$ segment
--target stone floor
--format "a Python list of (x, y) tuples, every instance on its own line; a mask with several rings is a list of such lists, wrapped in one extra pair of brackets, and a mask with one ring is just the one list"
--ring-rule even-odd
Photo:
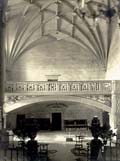
[[(80, 133), (75, 131), (75, 132), (39, 132), (36, 138), (39, 144), (48, 144), (48, 160), (45, 158), (39, 159), (36, 161), (87, 161), (87, 154), (86, 150), (83, 150), (80, 154), (79, 151), (75, 149), (75, 136), (79, 134), (83, 135), (84, 134), (85, 138), (84, 136), (83, 148), (86, 149), (87, 149), (87, 144), (92, 138), (89, 132), (90, 131)], [(9, 149), (6, 154), (1, 148), (0, 151), (0, 161), (27, 161), (27, 159), (25, 155), (23, 157), (23, 153), (20, 149), (18, 152), (14, 150), (11, 152)], [(117, 152), (115, 148), (114, 153), (112, 151), (114, 150), (109, 149), (107, 150), (106, 155), (106, 160), (104, 159), (100, 161), (118, 161), (120, 160), (120, 156), (117, 157), (115, 156), (120, 154), (120, 148), (119, 146)], [(18, 138), (14, 137), (13, 140), (14, 146), (16, 147), (18, 143)], [(11, 153), (13, 153), (12, 157), (11, 158)], [(110, 155), (112, 154), (112, 156), (110, 159)], [(34, 160), (31, 161), (35, 161), (35, 158)]]
[[(60, 144), (62, 143), (51, 143), (49, 144), (48, 157), (48, 161), (87, 161), (86, 152), (84, 155), (80, 156), (74, 150), (75, 149), (74, 144), (70, 143)], [(17, 155), (16, 151), (13, 151), (13, 156), (11, 160), (11, 151), (9, 150), (8, 149), (6, 157), (3, 157), (4, 153), (3, 151), (1, 154), (0, 161), (27, 161), (27, 159), (25, 156), (23, 159), (23, 155), (21, 151), (18, 152), (18, 158), (17, 160)], [(44, 159), (39, 160), (42, 161), (47, 161), (47, 158), (46, 160), (44, 156)]]

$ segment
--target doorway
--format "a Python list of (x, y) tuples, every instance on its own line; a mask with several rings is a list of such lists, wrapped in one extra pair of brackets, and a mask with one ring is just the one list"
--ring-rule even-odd
[(108, 128), (110, 125), (109, 113), (105, 111), (102, 113), (103, 123), (104, 126), (105, 124)]
[(61, 113), (52, 113), (52, 124), (51, 128), (54, 132), (55, 131), (61, 130), (62, 124), (61, 126), (62, 120)]

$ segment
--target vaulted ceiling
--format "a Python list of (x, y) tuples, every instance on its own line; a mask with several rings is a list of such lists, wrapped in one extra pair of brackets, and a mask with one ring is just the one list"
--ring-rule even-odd
[[(75, 60), (77, 64), (80, 64), (78, 60), (82, 58), (91, 60), (95, 66), (97, 65), (106, 71), (107, 69), (109, 58), (111, 62), (111, 60), (116, 53), (117, 43), (114, 41), (118, 39), (118, 35), (119, 27), (117, 17), (116, 15), (118, 2), (114, 0), (103, 1), (97, 0), (94, 6), (88, 1), (88, 5), (85, 16), (84, 18), (84, 14), (81, 14), (77, 2), (82, 2), (78, 0), (16, 0), (8, 0), (8, 3), (6, 11), (6, 65), (8, 69), (20, 59), (24, 55), (30, 53), (32, 49), (36, 49), (40, 52), (44, 46), (44, 50), (47, 50), (49, 54), (53, 53), (57, 50), (64, 49), (66, 48), (66, 53), (70, 53), (71, 50), (72, 53), (76, 53), (77, 57), (75, 58), (70, 58)], [(99, 5), (102, 4), (103, 9), (109, 11), (114, 5), (116, 10), (114, 15), (106, 15), (106, 12), (98, 17), (94, 17), (94, 12)], [(76, 57), (73, 54), (72, 57)], [(51, 42), (52, 44), (48, 46)]]

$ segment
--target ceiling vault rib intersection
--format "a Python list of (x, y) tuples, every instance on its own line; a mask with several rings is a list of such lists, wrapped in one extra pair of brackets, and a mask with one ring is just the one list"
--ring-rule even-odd
[[(100, 45), (103, 43), (100, 44), (100, 42), (97, 37), (95, 33), (86, 19), (84, 19), (81, 17), (80, 16), (78, 12), (76, 11), (74, 11), (81, 20), (83, 20), (83, 21), (88, 28), (89, 32), (90, 31), (92, 37), (93, 35), (93, 39), (95, 40), (95, 42), (99, 49), (98, 48), (99, 51), (96, 50), (97, 53), (99, 57), (96, 59), (99, 59), (100, 57), (101, 62), (103, 65), (105, 70), (106, 70), (106, 66), (107, 68), (105, 61), (104, 54), (105, 56), (104, 51), (102, 48), (104, 46)], [(67, 0), (63, 1), (62, 2), (64, 3), (68, 5), (69, 5), (70, 8), (74, 10), (74, 6), (70, 4)]]
[[(93, 37), (92, 41), (96, 44), (95, 45), (93, 44), (91, 45), (95, 48), (96, 45), (96, 53), (98, 57), (96, 58), (99, 59), (100, 57), (101, 63), (104, 63), (103, 58), (101, 55), (101, 47), (99, 43), (99, 41), (94, 31), (91, 27), (87, 20), (85, 18), (83, 21), (87, 27), (89, 32), (90, 32), (91, 36), (92, 37)], [(82, 18), (78, 15), (80, 19)]]
[[(14, 64), (20, 57), (22, 55), (29, 50), (36, 46), (41, 44), (40, 43), (41, 37), (45, 36), (53, 33), (46, 33), (46, 28), (47, 23), (53, 21), (55, 18), (56, 24), (56, 34), (62, 33), (69, 36), (70, 37), (78, 42), (83, 49), (84, 47), (89, 50), (91, 55), (95, 56), (97, 65), (98, 63), (102, 64), (105, 70), (107, 69), (108, 60), (112, 41), (113, 33), (112, 19), (107, 23), (106, 21), (107, 31), (107, 45), (105, 45), (104, 39), (101, 27), (102, 26), (98, 23), (95, 27), (92, 27), (88, 19), (81, 17), (78, 10), (76, 10), (74, 5), (70, 2), (66, 0), (64, 0), (58, 1), (54, 0), (51, 2), (49, 2), (42, 5), (39, 3), (40, 1), (33, 2), (30, 7), (28, 5), (27, 10), (27, 11), (24, 10), (24, 15), (21, 15), (17, 30), (13, 40), (11, 49), (10, 52), (7, 46), (6, 53), (6, 61), (9, 63)], [(34, 6), (38, 8), (37, 13), (31, 17), (29, 13), (30, 11)], [(32, 41), (31, 40), (33, 36), (39, 29), (40, 31), (40, 37)], [(88, 9), (91, 14), (91, 16), (94, 11), (94, 9), (91, 4), (88, 4)], [(64, 22), (68, 24), (71, 28), (69, 32), (68, 33), (67, 28), (62, 28)], [(54, 16), (50, 16), (47, 20), (45, 16), (47, 12), (52, 14)], [(35, 25), (31, 26), (38, 17), (39, 19), (39, 23)], [(63, 12), (64, 8), (63, 7), (64, 5), (69, 8), (68, 12)], [(109, 0), (107, 1), (108, 5), (108, 6), (104, 4), (104, 7), (106, 7), (110, 8), (111, 4), (110, 4)], [(52, 10), (52, 5), (56, 5), (56, 10)], [(70, 13), (71, 18), (66, 14)], [(27, 32), (30, 28), (29, 35)], [(78, 33), (81, 35), (76, 35), (76, 33)], [(84, 23), (85, 27), (82, 27)]]
[[(92, 40), (91, 37), (89, 37), (89, 35), (81, 28), (77, 24), (74, 24), (75, 27), (81, 34), (83, 34), (84, 37), (87, 38), (87, 40), (89, 40), (90, 44), (92, 45), (92, 48), (94, 46), (94, 48), (92, 50), (94, 49), (95, 51), (94, 53), (96, 53), (95, 55), (97, 56), (97, 52), (100, 52), (97, 50), (96, 46)], [(61, 16), (63, 20), (63, 19), (65, 20), (68, 22), (72, 25), (72, 21), (66, 17), (64, 16), (63, 15)], [(84, 44), (87, 44), (84, 42)], [(95, 46), (94, 45), (95, 45)], [(96, 52), (97, 51), (97, 52)]]
[(60, 15), (62, 8), (62, 6), (60, 2), (57, 2), (56, 5), (57, 5), (56, 9), (56, 13), (57, 23), (57, 28), (56, 33), (58, 31), (59, 33), (61, 26), (61, 19), (59, 15)]
[[(99, 33), (97, 32), (98, 36), (98, 38), (95, 32), (96, 31), (97, 31), (97, 29), (98, 23), (97, 25), (93, 24), (95, 25), (95, 29), (96, 29), (95, 31), (91, 28), (89, 23), (87, 22), (89, 21), (84, 20), (85, 24), (86, 25), (87, 25), (90, 32), (91, 32), (91, 36), (93, 36), (94, 40), (95, 40), (97, 45), (98, 45), (99, 50), (98, 55), (99, 53), (99, 57), (101, 57), (101, 61), (103, 61), (100, 63), (103, 63), (105, 69), (106, 67), (104, 60), (105, 60), (103, 54), (104, 56), (103, 52), (100, 41)], [(94, 8), (93, 10), (92, 6), (88, 5), (88, 8), (91, 14), (94, 13)], [(92, 20), (94, 21), (96, 20)], [(96, 22), (92, 22), (94, 23)], [(103, 40), (102, 39), (102, 41), (103, 41)]]
[(48, 22), (56, 17), (56, 15), (54, 16), (49, 18), (47, 21), (43, 22), (42, 23), (41, 25), (37, 24), (39, 25), (35, 26), (35, 28), (27, 37), (23, 42), (20, 48), (15, 56), (14, 63), (16, 62), (19, 57), (27, 51), (38, 45), (40, 45), (35, 43), (39, 42), (38, 43), (40, 42), (38, 41), (42, 38), (41, 37), (35, 40), (30, 43), (24, 48), (23, 48), (26, 41), (28, 41), (35, 32), (35, 31), (39, 30), (39, 28), (43, 25), (44, 25)]

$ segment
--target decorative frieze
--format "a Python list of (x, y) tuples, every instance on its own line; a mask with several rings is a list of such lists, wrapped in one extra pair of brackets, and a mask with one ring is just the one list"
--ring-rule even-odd
[(94, 100), (101, 103), (106, 105), (110, 107), (111, 107), (112, 103), (111, 102), (111, 95), (90, 95), (86, 96), (81, 96), (86, 98), (89, 99)]
[(70, 81), (62, 82), (63, 81), (57, 82), (50, 82), (46, 81), (42, 82), (37, 82), (33, 81), (35, 82), (6, 82), (6, 92), (9, 93), (43, 93), (47, 92), (50, 93), (76, 93), (81, 94), (85, 93), (87, 94), (88, 92), (92, 93), (96, 92), (101, 93), (111, 93), (112, 87), (111, 81), (78, 81), (74, 82)]
[(4, 105), (4, 107), (15, 104), (16, 103), (26, 100), (28, 100), (32, 98), (36, 98), (38, 96), (28, 95), (11, 95), (9, 96), (5, 96)]

